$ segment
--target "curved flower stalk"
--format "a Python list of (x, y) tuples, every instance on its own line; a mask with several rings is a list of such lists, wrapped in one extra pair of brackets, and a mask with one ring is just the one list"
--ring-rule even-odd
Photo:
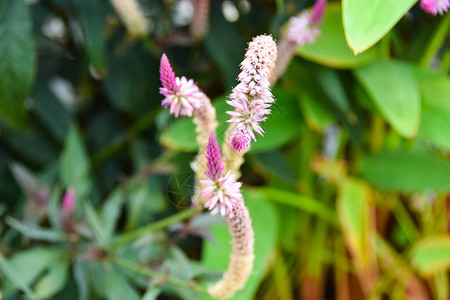
[(450, 0), (421, 0), (420, 5), (423, 10), (431, 14), (436, 15), (438, 14), (443, 15), (445, 11), (446, 13), (450, 7)]
[(255, 132), (262, 136), (264, 132), (260, 124), (267, 119), (266, 115), (270, 114), (270, 107), (275, 101), (270, 90), (270, 85), (268, 79), (269, 74), (274, 66), (277, 55), (277, 49), (276, 44), (272, 37), (268, 35), (261, 35), (254, 38), (250, 43), (241, 66), (241, 72), (238, 77), (240, 83), (234, 88), (229, 101), (226, 102), (233, 107), (235, 111), (226, 111), (232, 118), (227, 122), (231, 123), (227, 131), (225, 143), (229, 143), (230, 147), (224, 147), (225, 155), (230, 165), (226, 166), (235, 174), (243, 161), (242, 156), (249, 150), (250, 146), (251, 140), (256, 141)]
[(148, 31), (148, 24), (145, 18), (144, 14), (140, 8), (138, 2), (135, 0), (111, 0), (111, 3), (114, 9), (124, 24), (127, 30), (131, 37), (141, 37), (147, 35)]
[(227, 299), (231, 297), (239, 290), (243, 288), (253, 268), (254, 252), (254, 233), (252, 228), (248, 210), (245, 206), (240, 189), (241, 183), (237, 182), (233, 174), (229, 170), (224, 176), (224, 168), (222, 163), (221, 154), (215, 135), (211, 133), (206, 150), (207, 168), (206, 175), (207, 179), (201, 182), (205, 185), (202, 191), (202, 196), (208, 200), (204, 205), (210, 210), (213, 215), (219, 212), (225, 217), (229, 227), (230, 234), (232, 238), (232, 251), (230, 258), (229, 266), (222, 279), (213, 285), (208, 290), (209, 294), (218, 299)]
[(203, 38), (207, 33), (209, 28), (210, 0), (191, 0), (194, 8), (194, 14), (192, 20), (190, 29), (191, 35), (194, 40), (199, 40)]
[(313, 6), (310, 12), (306, 10), (302, 11), (299, 16), (293, 17), (290, 20), (288, 29), (285, 35), (279, 43), (279, 54), (276, 63), (276, 67), (270, 75), (270, 79), (269, 80), (271, 84), (275, 83), (279, 77), (283, 74), (294, 55), (295, 52), (298, 47), (308, 44), (312, 44), (321, 33), (319, 26), (320, 26), (326, 8), (327, 0), (317, 0)]
[[(205, 170), (204, 164), (199, 162), (204, 160), (205, 150), (209, 135), (209, 133), (215, 131), (217, 125), (215, 108), (212, 105), (210, 100), (198, 87), (193, 80), (185, 77), (176, 77), (174, 72), (166, 55), (164, 53), (161, 58), (160, 69), (160, 78), (162, 85), (159, 92), (166, 97), (162, 102), (162, 107), (170, 107), (170, 113), (176, 117), (183, 116), (193, 117), (193, 121), (196, 126), (196, 131), (197, 135), (196, 139), (199, 146), (199, 153), (191, 166), (195, 172), (197, 180), (201, 180), (205, 178), (204, 172)], [(194, 194), (194, 202), (200, 201), (200, 193)]]

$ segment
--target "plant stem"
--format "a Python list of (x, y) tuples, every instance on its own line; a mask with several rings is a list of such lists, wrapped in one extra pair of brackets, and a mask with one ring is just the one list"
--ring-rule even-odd
[(206, 289), (193, 283), (181, 280), (181, 279), (170, 277), (166, 274), (152, 270), (143, 266), (139, 265), (139, 264), (121, 257), (114, 257), (113, 262), (119, 266), (127, 269), (153, 278), (160, 279), (165, 282), (181, 287), (188, 288), (198, 292), (207, 294)]
[(437, 27), (433, 32), (433, 34), (426, 47), (419, 62), (420, 65), (425, 66), (429, 65), (433, 57), (436, 55), (446, 38), (450, 27), (450, 16), (448, 13), (440, 22)]
[(164, 228), (170, 225), (190, 217), (201, 211), (204, 208), (201, 206), (194, 206), (196, 207), (189, 208), (171, 216), (158, 221), (136, 229), (126, 233), (122, 235), (116, 239), (112, 242), (112, 247), (115, 248), (147, 234)]

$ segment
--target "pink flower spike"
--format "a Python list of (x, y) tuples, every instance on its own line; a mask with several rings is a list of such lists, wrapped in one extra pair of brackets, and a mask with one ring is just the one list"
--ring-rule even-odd
[(72, 214), (74, 210), (75, 204), (75, 191), (73, 188), (69, 188), (64, 195), (62, 201), (62, 210), (64, 214), (68, 216)]
[(200, 108), (201, 102), (205, 100), (206, 96), (203, 92), (202, 93), (192, 79), (188, 79), (184, 76), (180, 78), (175, 76), (175, 74), (165, 54), (162, 55), (160, 69), (160, 79), (163, 87), (160, 89), (160, 93), (166, 97), (162, 102), (162, 106), (166, 107), (170, 106), (170, 113), (178, 117), (179, 115), (191, 117), (195, 109)]
[(447, 12), (450, 7), (450, 0), (421, 0), (420, 5), (423, 10), (431, 14), (436, 15), (439, 13), (441, 16), (445, 12)]
[(266, 115), (270, 114), (270, 107), (275, 101), (271, 92), (268, 77), (277, 57), (277, 49), (276, 44), (272, 37), (267, 35), (261, 35), (254, 38), (250, 43), (244, 59), (241, 64), (241, 72), (238, 77), (239, 83), (233, 90), (230, 96), (231, 101), (226, 102), (233, 107), (235, 111), (226, 111), (232, 118), (226, 122), (237, 124), (234, 131), (231, 135), (230, 143), (232, 148), (237, 151), (242, 151), (250, 146), (250, 138), (256, 141), (254, 131), (263, 136), (263, 132), (260, 123), (267, 119)]
[(306, 44), (312, 44), (320, 34), (321, 32), (318, 26), (318, 24), (313, 22), (311, 15), (308, 11), (305, 10), (298, 16), (291, 18), (288, 30), (286, 35), (286, 39), (292, 43), (296, 44), (298, 46), (302, 46)]
[(175, 74), (166, 55), (164, 53), (161, 58), (160, 67), (160, 79), (163, 87), (169, 90), (173, 90), (174, 87), (176, 83)]
[(211, 179), (217, 181), (222, 174), (224, 169), (221, 158), (221, 152), (214, 132), (212, 132), (208, 140), (206, 149), (206, 153), (207, 165), (208, 171), (205, 172), (206, 176)]
[(200, 180), (205, 186), (202, 191), (201, 196), (209, 199), (204, 206), (210, 210), (212, 215), (219, 213), (223, 216), (227, 215), (228, 217), (232, 218), (234, 214), (233, 211), (233, 207), (240, 203), (244, 199), (240, 190), (242, 183), (236, 181), (235, 177), (233, 176), (229, 170), (226, 175), (217, 179), (213, 179), (208, 177), (206, 180)]
[(316, 24), (322, 22), (323, 17), (327, 3), (327, 0), (316, 0), (316, 1), (313, 6), (311, 12), (311, 21)]

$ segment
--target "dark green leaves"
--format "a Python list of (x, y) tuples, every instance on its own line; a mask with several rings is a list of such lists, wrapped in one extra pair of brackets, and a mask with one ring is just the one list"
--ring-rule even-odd
[(74, 0), (78, 16), (83, 33), (85, 45), (85, 49), (88, 55), (90, 61), (93, 67), (100, 76), (104, 76), (106, 71), (105, 68), (105, 40), (104, 35), (105, 25), (103, 12), (101, 8), (100, 1), (96, 0)]
[(2, 0), (0, 3), (0, 105), (0, 117), (8, 124), (12, 126), (19, 126), (23, 124), (26, 115), (24, 102), (29, 92), (32, 82), (35, 66), (34, 40), (32, 34), (32, 25), (28, 9), (23, 0)]

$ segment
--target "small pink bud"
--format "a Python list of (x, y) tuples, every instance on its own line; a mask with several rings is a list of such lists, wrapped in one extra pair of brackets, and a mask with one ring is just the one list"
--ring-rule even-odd
[(206, 176), (211, 179), (216, 180), (222, 175), (224, 169), (221, 158), (221, 152), (214, 132), (212, 132), (208, 140), (206, 151), (206, 155), (208, 171), (205, 172)]
[(75, 204), (75, 191), (73, 188), (69, 188), (64, 195), (62, 201), (62, 210), (65, 215), (68, 216), (72, 214), (74, 210)]
[(318, 23), (322, 22), (323, 17), (327, 3), (327, 0), (317, 0), (314, 4), (311, 11), (311, 19), (312, 23)]

